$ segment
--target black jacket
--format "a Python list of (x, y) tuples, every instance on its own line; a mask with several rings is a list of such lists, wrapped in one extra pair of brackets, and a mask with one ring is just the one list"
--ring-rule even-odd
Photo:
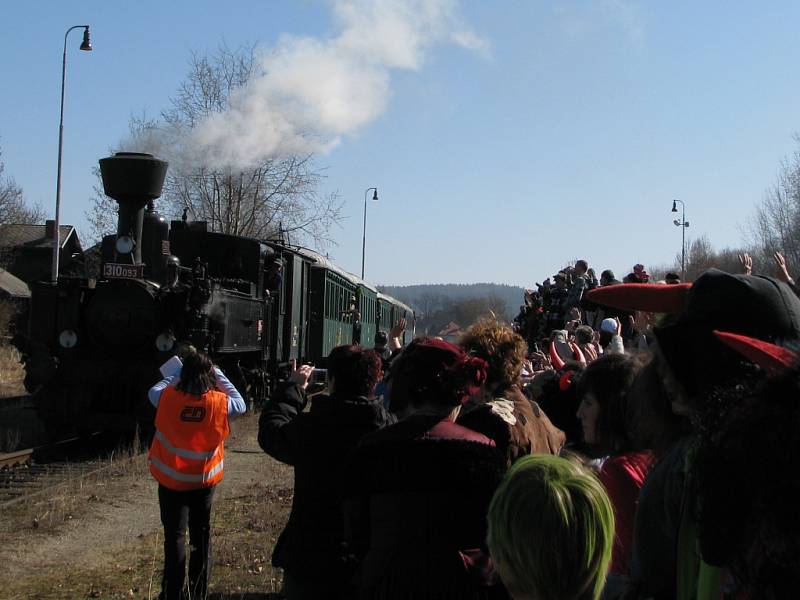
[(473, 600), (506, 595), (500, 585), (495, 585), (485, 546), (487, 509), (494, 492), (504, 473), (505, 461), (489, 438), (453, 423), (440, 422), (441, 417), (413, 415), (396, 424), (366, 437), (351, 456), (347, 470), (345, 511), (347, 539), (353, 552), (362, 559), (358, 578), (359, 592), (357, 597), (363, 600), (404, 600), (408, 599)]
[(348, 579), (349, 573), (343, 559), (342, 466), (347, 454), (355, 447), (362, 436), (394, 422), (395, 418), (376, 401), (361, 397), (348, 398), (320, 395), (314, 397), (309, 412), (303, 412), (309, 399), (299, 385), (290, 383), (278, 389), (274, 397), (265, 406), (260, 417), (258, 439), (263, 450), (276, 459), (295, 467), (294, 496), (289, 520), (275, 547), (272, 559), (273, 565), (283, 568), (297, 577), (327, 577), (332, 581)]

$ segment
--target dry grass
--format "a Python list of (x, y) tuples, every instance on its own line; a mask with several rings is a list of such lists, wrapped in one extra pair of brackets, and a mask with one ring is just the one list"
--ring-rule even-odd
[(0, 341), (0, 397), (20, 395), (25, 393), (23, 383), (25, 372), (22, 364), (20, 361), (20, 355), (16, 348), (5, 344)]
[(12, 322), (17, 314), (15, 307), (10, 302), (0, 301), (0, 397), (18, 395), (25, 393), (23, 384), (24, 370), (20, 360), (20, 353), (8, 343), (10, 338)]
[(76, 464), (56, 473), (40, 475), (44, 491), (23, 501), (3, 509), (4, 518), (0, 530), (4, 537), (16, 534), (24, 534), (26, 529), (37, 530), (37, 534), (58, 533), (67, 521), (82, 517), (94, 509), (94, 504), (100, 500), (100, 494), (109, 497), (124, 494), (132, 479), (139, 478), (149, 474), (145, 455), (126, 446), (95, 465), (99, 468), (87, 473), (84, 465)]

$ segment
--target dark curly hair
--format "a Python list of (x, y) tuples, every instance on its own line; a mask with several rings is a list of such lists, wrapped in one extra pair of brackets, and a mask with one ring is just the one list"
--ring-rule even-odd
[(375, 388), (382, 375), (382, 363), (379, 355), (374, 350), (366, 350), (357, 345), (342, 345), (332, 349), (328, 357), (329, 374), (335, 381), (334, 391), (336, 395), (371, 397), (374, 393)]
[(796, 597), (800, 570), (800, 512), (797, 508), (797, 500), (800, 496), (800, 473), (797, 462), (800, 450), (800, 371), (796, 368), (789, 374), (761, 385), (752, 377), (715, 394), (717, 401), (729, 403), (713, 432), (710, 427), (699, 437), (693, 469), (699, 544), (703, 558), (710, 564), (728, 567), (739, 587), (753, 600)]
[(501, 391), (517, 383), (520, 377), (526, 356), (527, 345), (522, 337), (513, 331), (509, 326), (494, 319), (484, 319), (471, 326), (464, 334), (459, 343), (465, 351), (486, 361), (489, 366), (487, 383), (491, 386), (497, 386)]
[(619, 454), (632, 449), (630, 414), (628, 404), (628, 393), (642, 365), (640, 361), (628, 355), (604, 355), (590, 364), (584, 371), (578, 383), (577, 394), (579, 399), (591, 393), (600, 405), (600, 410), (596, 424), (596, 435), (600, 448), (604, 453)]

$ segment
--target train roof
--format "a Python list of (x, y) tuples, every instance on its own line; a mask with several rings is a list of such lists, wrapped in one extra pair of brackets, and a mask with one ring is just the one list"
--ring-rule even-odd
[(315, 251), (302, 247), (297, 247), (288, 249), (310, 259), (315, 263), (314, 266), (332, 271), (357, 286), (362, 286), (372, 291), (377, 293), (377, 288), (370, 283), (353, 274), (342, 269), (329, 260), (328, 258)]
[(414, 312), (412, 308), (404, 303), (389, 295), (379, 292), (378, 293), (378, 299), (386, 301), (399, 306), (409, 312), (413, 313)]

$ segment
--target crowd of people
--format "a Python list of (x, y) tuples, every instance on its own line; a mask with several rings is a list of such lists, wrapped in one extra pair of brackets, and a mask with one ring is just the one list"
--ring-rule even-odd
[[(267, 454), (294, 467), (295, 489), (290, 518), (274, 549), (273, 564), (283, 569), (286, 599), (370, 599), (701, 600), (791, 598), (800, 576), (800, 515), (793, 505), (800, 492), (795, 458), (800, 447), (800, 373), (794, 348), (800, 341), (800, 300), (782, 256), (776, 254), (777, 276), (753, 275), (742, 256), (743, 273), (733, 274), (711, 269), (689, 284), (672, 277), (654, 283), (640, 264), (621, 282), (608, 270), (597, 280), (585, 260), (525, 294), (525, 306), (512, 326), (490, 318), (470, 326), (457, 344), (423, 336), (402, 347), (395, 330), (377, 334), (378, 352), (354, 345), (336, 347), (328, 358), (326, 392), (310, 395), (313, 366), (299, 366), (262, 409), (257, 440)], [(159, 420), (151, 467), (162, 488), (176, 482), (192, 490), (213, 486), (221, 476), (222, 425), (216, 438), (198, 442), (165, 417)], [(219, 419), (238, 410), (238, 401), (224, 405), (216, 388), (235, 398), (221, 372), (206, 369), (200, 385), (191, 360), (180, 373), (156, 386), (150, 396), (161, 412), (169, 400), (214, 405)], [(172, 598), (178, 575), (167, 542), (164, 598)], [(208, 570), (190, 567), (190, 583), (204, 594)], [(174, 529), (170, 508), (176, 501), (163, 492), (162, 519)], [(182, 480), (182, 460), (193, 466), (194, 485)], [(198, 496), (202, 523), (206, 523), (207, 494)], [(196, 564), (207, 550), (207, 537), (189, 532), (203, 543)], [(204, 459), (180, 452), (216, 453)], [(166, 463), (173, 475), (158, 469)]]

